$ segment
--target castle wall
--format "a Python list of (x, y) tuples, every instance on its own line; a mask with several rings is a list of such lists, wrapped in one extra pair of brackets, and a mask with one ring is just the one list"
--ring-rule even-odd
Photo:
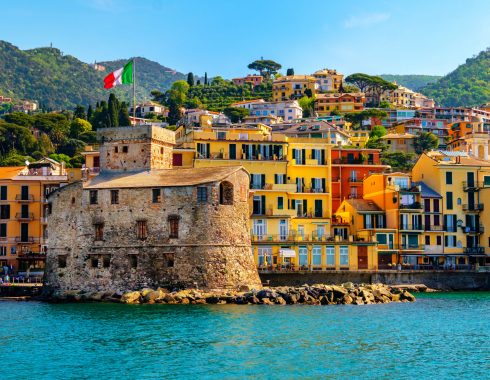
[[(153, 203), (152, 188), (119, 188), (119, 204), (111, 204), (111, 189), (98, 190), (98, 204), (89, 204), (89, 189), (84, 189), (81, 182), (64, 187), (51, 195), (52, 211), (48, 218), (49, 241), (45, 279), (46, 290), (126, 291), (148, 287), (196, 287), (207, 289), (235, 289), (241, 287), (260, 288), (260, 281), (253, 260), (248, 229), (248, 174), (243, 170), (238, 170), (226, 178), (233, 186), (233, 205), (220, 204), (219, 182), (204, 184), (207, 189), (208, 201), (204, 203), (197, 202), (197, 186), (173, 187), (162, 187), (161, 203)], [(169, 219), (178, 219), (178, 238), (170, 238), (171, 229)], [(138, 238), (138, 222), (146, 222), (148, 236), (144, 239)], [(103, 237), (101, 241), (94, 240), (96, 225), (103, 225)]]

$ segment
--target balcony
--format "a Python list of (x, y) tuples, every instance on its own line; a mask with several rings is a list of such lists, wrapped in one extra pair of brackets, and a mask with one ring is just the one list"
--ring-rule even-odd
[(422, 224), (409, 224), (401, 223), (399, 227), (399, 230), (410, 231), (424, 231), (424, 225)]
[(444, 231), (444, 226), (438, 225), (439, 226), (429, 225), (425, 225), (425, 231), (440, 232)]
[(464, 253), (467, 254), (484, 254), (485, 252), (485, 248), (483, 247), (465, 247), (464, 249)]
[(363, 183), (363, 179), (350, 177), (349, 176), (348, 181), (349, 185), (354, 186), (358, 185), (362, 185)]
[(420, 202), (414, 202), (410, 204), (400, 204), (399, 209), (402, 210), (412, 210), (417, 211), (417, 212), (422, 210), (422, 206)]
[(292, 209), (276, 209), (270, 208), (266, 210), (266, 216), (281, 217), (289, 218), (294, 217), (298, 214), (297, 213), (296, 210)]
[(22, 202), (33, 202), (34, 200), (34, 195), (30, 194), (17, 194), (15, 198), (17, 201)]
[(21, 221), (32, 221), (34, 218), (34, 214), (32, 213), (16, 213), (16, 220)]
[(266, 184), (265, 189), (265, 190), (278, 191), (290, 192), (292, 193), (296, 192), (296, 184), (294, 183), (289, 183), (285, 184)]
[(457, 232), (457, 226), (444, 226), (444, 231), (449, 232)]
[(484, 232), (484, 226), (481, 224), (477, 226), (473, 225), (463, 227), (463, 232), (469, 234), (483, 234)]
[(469, 181), (463, 181), (463, 190), (466, 192), (474, 191), (478, 191), (482, 186), (482, 183), (477, 181), (467, 182)]
[(14, 240), (15, 240), (16, 243), (20, 243), (31, 244), (35, 243), (38, 239), (34, 237), (30, 236), (16, 236)]
[(478, 212), (483, 211), (484, 207), (484, 204), (482, 203), (476, 203), (474, 204), (463, 204), (462, 209), (464, 210), (462, 211), (473, 212)]
[(400, 246), (400, 250), (419, 250), (423, 251), (425, 249), (425, 245), (423, 244), (401, 244)]

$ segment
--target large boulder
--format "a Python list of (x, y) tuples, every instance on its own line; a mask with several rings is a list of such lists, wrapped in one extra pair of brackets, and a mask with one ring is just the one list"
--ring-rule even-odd
[(130, 304), (139, 303), (141, 298), (141, 293), (138, 291), (134, 291), (132, 292), (128, 292), (123, 294), (121, 298), (121, 302), (123, 303)]

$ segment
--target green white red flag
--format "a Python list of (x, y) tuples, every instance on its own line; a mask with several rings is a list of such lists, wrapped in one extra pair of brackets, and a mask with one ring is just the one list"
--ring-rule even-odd
[(104, 79), (104, 88), (109, 89), (122, 84), (133, 84), (133, 61), (129, 61), (125, 66), (114, 71), (108, 75)]

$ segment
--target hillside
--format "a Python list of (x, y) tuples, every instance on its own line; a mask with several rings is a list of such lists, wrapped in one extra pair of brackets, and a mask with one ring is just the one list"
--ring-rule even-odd
[(452, 72), (433, 83), (421, 89), (422, 93), (430, 97), (435, 99), (436, 103), (445, 106), (477, 106), (490, 101), (490, 49), (481, 52), (476, 56), (472, 58), (468, 58), (465, 63), (461, 65)]
[[(104, 62), (107, 68), (106, 72), (99, 72), (93, 69), (91, 65), (85, 63), (70, 55), (63, 55), (59, 49), (53, 48), (38, 48), (24, 51), (5, 41), (0, 41), (0, 95), (36, 100), (43, 106), (54, 109), (67, 109), (74, 108), (77, 104), (88, 105), (107, 98), (109, 91), (103, 89), (103, 79), (105, 75), (115, 68), (120, 67), (125, 60)], [(184, 74), (173, 72), (169, 69), (155, 62), (142, 58), (136, 58), (137, 97), (142, 100), (150, 98), (150, 92), (155, 89), (166, 90), (174, 80), (187, 78)], [(128, 100), (133, 96), (128, 86), (114, 91), (121, 100)]]
[(392, 82), (396, 81), (398, 84), (418, 92), (422, 87), (435, 82), (442, 77), (441, 76), (431, 75), (404, 75), (384, 74), (378, 75), (388, 81)]

